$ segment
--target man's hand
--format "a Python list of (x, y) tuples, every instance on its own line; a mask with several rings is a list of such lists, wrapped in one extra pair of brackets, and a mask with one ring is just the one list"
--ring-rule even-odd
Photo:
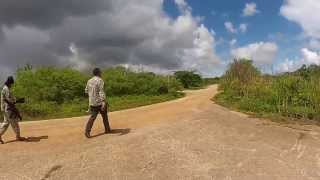
[(106, 102), (103, 102), (101, 107), (101, 111), (106, 111), (107, 109), (106, 110), (107, 107)]
[(18, 98), (16, 101), (16, 103), (25, 103), (25, 98)]

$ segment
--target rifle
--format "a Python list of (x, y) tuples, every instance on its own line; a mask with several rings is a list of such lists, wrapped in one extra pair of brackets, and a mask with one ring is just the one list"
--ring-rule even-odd
[(10, 118), (15, 118), (13, 119), (18, 118), (21, 122), (22, 118), (22, 117), (19, 111), (16, 106), (17, 103), (24, 103), (25, 101), (25, 99), (23, 98), (18, 99), (15, 103), (12, 103), (6, 99), (5, 100), (5, 101), (8, 105), (8, 107), (9, 105), (8, 110), (12, 112), (10, 115)]

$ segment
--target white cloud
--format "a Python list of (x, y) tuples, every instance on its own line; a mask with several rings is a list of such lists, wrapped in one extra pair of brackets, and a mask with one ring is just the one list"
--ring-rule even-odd
[(243, 10), (243, 16), (253, 16), (259, 12), (259, 10), (257, 10), (257, 6), (255, 2), (254, 4), (253, 2), (251, 3), (246, 3), (245, 8)]
[(184, 68), (187, 69), (193, 70), (197, 70), (203, 74), (206, 75), (212, 75), (216, 72), (212, 72), (213, 69), (218, 69), (216, 68), (220, 66), (220, 61), (214, 50), (215, 43), (216, 45), (215, 39), (209, 31), (204, 25), (202, 25), (193, 33), (194, 39), (193, 43), (194, 45), (195, 46), (191, 49), (185, 50), (182, 55), (183, 56)]
[(320, 65), (320, 53), (313, 51), (310, 50), (306, 48), (304, 48), (301, 50), (303, 57), (303, 58), (305, 62), (305, 64), (313, 64)]
[(137, 72), (153, 72), (157, 74), (165, 74), (163, 75), (169, 74), (173, 74), (175, 71), (170, 70), (166, 69), (159, 68), (150, 66), (142, 65), (143, 64), (137, 65), (132, 64), (126, 63), (128, 64), (122, 64), (118, 65), (121, 66), (132, 71)]
[(230, 46), (234, 46), (237, 42), (237, 39), (233, 39), (229, 42)]
[(277, 67), (277, 72), (291, 72), (296, 70), (298, 66), (296, 62), (292, 60), (287, 59), (278, 66)]
[(83, 58), (79, 52), (79, 51), (75, 44), (73, 43), (71, 43), (69, 47), (69, 49), (72, 54), (68, 59), (67, 57), (67, 61), (72, 64), (73, 64), (75, 69), (81, 70), (85, 70), (87, 69), (89, 65), (87, 63), (85, 59), (83, 59)]
[[(281, 15), (289, 20), (294, 22), (301, 26), (304, 31), (304, 36), (310, 38), (309, 42), (306, 48), (301, 49), (301, 59), (295, 61), (296, 66), (300, 66), (304, 64), (308, 65), (313, 64), (320, 65), (320, 52), (317, 52), (317, 50), (320, 50), (320, 23), (319, 25), (320, 19), (320, 0), (286, 0), (282, 6), (280, 10)], [(287, 62), (290, 63), (290, 61)]]
[(308, 37), (309, 36), (315, 38), (320, 38), (320, 1), (318, 0), (286, 0), (284, 4), (282, 6), (280, 10), (280, 13), (289, 20), (298, 23), (304, 30)]
[(237, 33), (237, 30), (231, 22), (228, 21), (224, 23), (225, 27), (228, 31), (228, 32), (233, 33)]
[(215, 37), (216, 33), (213, 29), (210, 29), (210, 33), (211, 33), (213, 37), (214, 35)]
[(248, 25), (243, 23), (241, 24), (240, 24), (239, 28), (240, 32), (244, 33), (248, 31), (247, 30)]
[(309, 42), (306, 48), (301, 49), (301, 58), (294, 60), (287, 60), (280, 65), (288, 68), (281, 69), (284, 71), (294, 71), (300, 67), (304, 64), (308, 65), (313, 64), (320, 65), (320, 52), (316, 51), (320, 49), (320, 23), (319, 25), (320, 19), (320, 0), (286, 0), (282, 6), (279, 13), (290, 21), (294, 22), (301, 26), (304, 32), (303, 36), (310, 38)]
[[(179, 57), (181, 58), (182, 62), (182, 69), (186, 69), (195, 70), (201, 73), (202, 75), (207, 76), (216, 75), (214, 71), (220, 64), (220, 60), (216, 53), (214, 49), (216, 44), (214, 36), (215, 36), (215, 32), (212, 28), (210, 31), (202, 24), (193, 29), (192, 37), (193, 41), (193, 46), (190, 48), (185, 48), (183, 51), (179, 53)], [(182, 6), (185, 10), (184, 15), (188, 17), (193, 21), (200, 22), (197, 21), (196, 18), (192, 18), (191, 13), (191, 9), (188, 5), (184, 0), (175, 0), (178, 6)]]
[(190, 13), (192, 9), (191, 8), (185, 0), (175, 0), (175, 2), (181, 12), (185, 12)]
[(314, 50), (320, 50), (320, 40), (315, 39), (311, 39), (309, 42), (309, 47)]
[(284, 62), (280, 63), (277, 69), (278, 72), (290, 72), (294, 71), (298, 69), (303, 65), (310, 65), (314, 64), (316, 65), (320, 65), (320, 52), (313, 51), (309, 49), (305, 48), (301, 49), (301, 58), (299, 59), (292, 60), (286, 59)]
[(231, 50), (231, 54), (236, 58), (245, 58), (253, 60), (253, 62), (259, 65), (271, 65), (275, 59), (275, 57), (278, 51), (278, 47), (277, 44), (269, 42), (257, 42), (259, 43), (254, 43), (240, 48), (234, 49)]
[(233, 24), (232, 22), (228, 21), (224, 23), (226, 30), (231, 33), (235, 34), (239, 32), (243, 33), (247, 32), (248, 25), (244, 23), (240, 24), (239, 27), (240, 28), (236, 28)]

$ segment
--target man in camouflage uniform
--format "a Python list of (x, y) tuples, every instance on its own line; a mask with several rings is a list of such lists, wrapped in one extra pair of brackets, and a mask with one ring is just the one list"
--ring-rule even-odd
[(106, 96), (104, 90), (104, 82), (101, 77), (101, 71), (99, 68), (95, 68), (93, 71), (94, 78), (93, 76), (87, 83), (87, 85), (85, 91), (89, 96), (89, 106), (91, 114), (91, 116), (88, 121), (85, 130), (85, 136), (90, 139), (90, 133), (95, 120), (96, 120), (98, 114), (100, 113), (103, 119), (103, 121), (105, 129), (105, 133), (110, 133), (111, 131), (108, 119), (107, 111), (107, 107)]
[(2, 135), (5, 133), (9, 126), (10, 124), (13, 129), (16, 135), (16, 139), (19, 141), (25, 140), (24, 139), (24, 138), (20, 136), (20, 128), (18, 122), (18, 116), (17, 116), (11, 113), (15, 113), (11, 110), (9, 103), (14, 104), (16, 103), (16, 100), (10, 92), (10, 89), (14, 83), (14, 81), (13, 77), (10, 76), (5, 83), (5, 84), (1, 92), (1, 110), (3, 114), (4, 118), (3, 124), (2, 122), (0, 125), (0, 143), (3, 144)]

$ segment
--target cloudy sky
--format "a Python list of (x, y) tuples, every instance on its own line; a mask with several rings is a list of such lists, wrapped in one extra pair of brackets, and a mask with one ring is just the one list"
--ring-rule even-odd
[(260, 0), (200, 0), (57, 0), (30, 0), (26, 1), (16, 0), (0, 0), (0, 75), (13, 73), (15, 69), (28, 63), (37, 66), (51, 65), (64, 67), (68, 66), (84, 71), (96, 66), (104, 67), (120, 65), (143, 69), (161, 73), (165, 73), (180, 69), (195, 70), (206, 76), (214, 76), (222, 74), (230, 61), (235, 57), (242, 57), (251, 58), (260, 69), (269, 72), (281, 72), (294, 70), (303, 64), (320, 64), (320, 0), (274, 0), (270, 1)]

